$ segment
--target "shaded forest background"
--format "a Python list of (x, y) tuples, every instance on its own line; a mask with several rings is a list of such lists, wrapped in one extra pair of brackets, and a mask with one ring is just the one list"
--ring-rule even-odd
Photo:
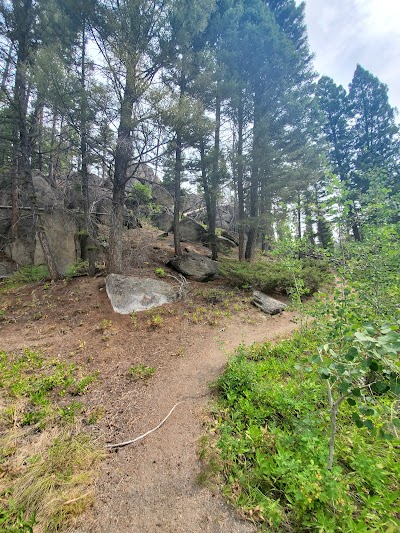
[(208, 239), (213, 258), (217, 259), (217, 205), (222, 202), (234, 204), (240, 260), (253, 260), (257, 248), (272, 249), (277, 241), (287, 238), (328, 249), (339, 236), (334, 224), (339, 205), (345, 225), (344, 237), (361, 241), (365, 224), (376, 218), (376, 210), (370, 208), (377, 198), (391, 208), (390, 222), (398, 222), (399, 142), (396, 114), (388, 99), (388, 87), (358, 64), (348, 91), (326, 76), (318, 78), (313, 67), (313, 58), (308, 46), (303, 3), (298, 5), (292, 0), (202, 0), (195, 3), (184, 0), (77, 1), (73, 0), (3, 0), (0, 4), (1, 61), (0, 126), (0, 177), (6, 205), (0, 207), (11, 217), (7, 242), (18, 241), (22, 221), (28, 218), (41, 245), (51, 277), (55, 280), (59, 275), (41, 216), (31, 172), (38, 169), (54, 188), (78, 176), (83, 208), (79, 214), (81, 256), (95, 269), (97, 237), (89, 191), (94, 174), (112, 182), (112, 219), (109, 224), (107, 269), (111, 272), (122, 272), (126, 185), (144, 163), (153, 169), (174, 197), (174, 239), (176, 255), (182, 254), (179, 227), (182, 214), (182, 193), (195, 191), (203, 196), (207, 217)]

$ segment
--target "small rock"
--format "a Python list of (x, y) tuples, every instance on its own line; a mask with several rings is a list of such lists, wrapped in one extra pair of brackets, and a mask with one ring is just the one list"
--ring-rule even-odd
[(286, 306), (286, 304), (266, 295), (259, 291), (254, 291), (253, 296), (253, 304), (257, 307), (262, 311), (267, 314), (272, 315), (278, 314), (282, 312)]

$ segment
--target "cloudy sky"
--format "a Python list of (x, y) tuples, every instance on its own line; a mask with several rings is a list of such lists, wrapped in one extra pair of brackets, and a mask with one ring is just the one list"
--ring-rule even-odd
[(346, 88), (351, 81), (357, 62), (389, 86), (389, 102), (400, 110), (400, 0), (306, 0), (306, 17), (308, 28), (310, 47), (315, 54), (315, 64), (317, 72), (331, 77)]

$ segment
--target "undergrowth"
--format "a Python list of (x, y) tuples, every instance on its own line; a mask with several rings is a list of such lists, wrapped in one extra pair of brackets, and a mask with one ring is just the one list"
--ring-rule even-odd
[(325, 261), (309, 260), (293, 260), (290, 265), (280, 259), (268, 260), (265, 258), (261, 258), (251, 263), (224, 258), (219, 260), (218, 265), (218, 272), (223, 277), (232, 285), (242, 288), (258, 289), (265, 293), (282, 292), (290, 293), (294, 289), (296, 289), (296, 279), (293, 275), (293, 262), (299, 276), (304, 281), (304, 287), (308, 293), (314, 293), (323, 285), (330, 281), (332, 277), (329, 272), (329, 266)]
[(19, 287), (26, 284), (31, 283), (42, 281), (49, 278), (48, 268), (44, 265), (39, 265), (37, 266), (30, 266), (22, 267), (17, 271), (8, 279), (5, 280), (2, 284), (2, 290), (7, 290)]
[(83, 403), (75, 398), (82, 396), (97, 377), (97, 373), (84, 375), (79, 367), (56, 360), (47, 360), (39, 353), (29, 350), (15, 354), (0, 352), (0, 385), (3, 401), (0, 412), (0, 531), (31, 531), (34, 525), (36, 530), (59, 531), (69, 525), (72, 519), (91, 504), (93, 497), (92, 485), (95, 478), (97, 464), (104, 454), (83, 428), (92, 418), (92, 414), (87, 420)]
[[(312, 329), (303, 327), (290, 339), (274, 345), (241, 346), (228, 364), (225, 372), (215, 385), (220, 398), (214, 408), (210, 439), (219, 457), (208, 470), (223, 484), (225, 494), (265, 531), (328, 532), (395, 532), (400, 530), (400, 416), (400, 311), (399, 304), (400, 270), (400, 227), (387, 224), (381, 227), (364, 228), (364, 242), (342, 245), (336, 288), (330, 295), (319, 294), (313, 303), (305, 307), (300, 300), (308, 283), (292, 257), (286, 264), (298, 282), (293, 297), (300, 317), (306, 312), (313, 317)], [(262, 283), (268, 266), (256, 264), (253, 273), (257, 283)], [(247, 274), (252, 267), (244, 264), (243, 271)]]
[[(379, 531), (394, 532), (399, 530), (400, 496), (400, 452), (396, 441), (384, 440), (366, 428), (359, 429), (353, 422), (351, 405), (345, 404), (338, 416), (339, 437), (337, 441), (336, 460), (332, 470), (327, 469), (329, 414), (326, 408), (326, 393), (323, 380), (308, 368), (309, 354), (315, 353), (322, 340), (320, 331), (308, 330), (274, 346), (266, 345), (241, 346), (228, 364), (226, 371), (216, 384), (220, 396), (214, 412), (212, 432), (217, 435), (214, 445), (219, 453), (219, 476), (223, 480), (225, 494), (265, 531), (319, 531), (328, 532)], [(390, 399), (385, 399), (375, 407), (372, 419), (377, 427), (381, 427), (390, 407)], [(303, 370), (299, 370), (299, 362), (304, 364)], [(215, 457), (212, 468), (215, 476)]]

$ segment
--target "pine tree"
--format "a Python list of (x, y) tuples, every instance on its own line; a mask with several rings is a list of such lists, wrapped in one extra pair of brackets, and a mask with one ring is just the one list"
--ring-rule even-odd
[(391, 170), (399, 163), (399, 147), (397, 135), (398, 131), (395, 121), (395, 112), (388, 99), (388, 87), (377, 78), (358, 64), (349, 88), (349, 103), (353, 120), (351, 131), (354, 150), (353, 172), (355, 185), (361, 192), (365, 192), (369, 186), (368, 171), (375, 168)]

